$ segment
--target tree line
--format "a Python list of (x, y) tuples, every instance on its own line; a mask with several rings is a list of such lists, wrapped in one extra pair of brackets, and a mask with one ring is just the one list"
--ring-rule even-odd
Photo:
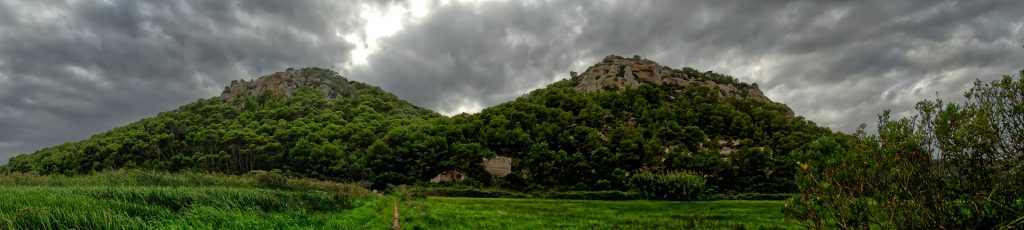
[[(240, 174), (255, 170), (275, 170), (288, 175), (343, 181), (365, 181), (379, 188), (387, 184), (408, 184), (426, 181), (440, 173), (454, 170), (466, 174), (468, 178), (460, 183), (482, 186), (497, 186), (520, 190), (624, 190), (629, 177), (644, 172), (688, 172), (703, 176), (710, 191), (725, 193), (759, 192), (764, 193), (796, 192), (794, 180), (799, 160), (792, 154), (820, 137), (838, 135), (803, 118), (786, 116), (788, 109), (783, 105), (749, 98), (722, 96), (719, 90), (698, 85), (676, 86), (646, 84), (620, 91), (582, 92), (572, 89), (578, 82), (567, 79), (474, 114), (463, 114), (447, 117), (413, 105), (377, 88), (360, 83), (346, 85), (347, 94), (330, 101), (315, 86), (303, 87), (289, 97), (266, 93), (226, 99), (216, 98), (202, 99), (174, 110), (96, 135), (86, 140), (59, 145), (12, 158), (2, 171), (22, 171), (46, 174), (81, 174), (120, 168), (134, 168), (167, 171), (208, 171)], [(503, 178), (494, 178), (481, 167), (483, 159), (496, 156), (513, 157), (512, 174)], [(310, 68), (301, 70), (302, 74), (340, 76), (328, 70)]]

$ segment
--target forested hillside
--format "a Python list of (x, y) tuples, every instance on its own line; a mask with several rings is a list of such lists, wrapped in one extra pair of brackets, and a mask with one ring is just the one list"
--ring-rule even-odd
[[(367, 181), (376, 186), (425, 182), (442, 173), (467, 177), (455, 183), (527, 190), (625, 190), (627, 178), (640, 172), (687, 172), (704, 176), (710, 189), (722, 192), (792, 192), (796, 160), (788, 153), (832, 132), (793, 114), (787, 106), (766, 99), (756, 85), (741, 83), (729, 76), (690, 69), (669, 69), (644, 59), (611, 56), (582, 74), (552, 84), (508, 102), (476, 113), (447, 117), (413, 105), (375, 87), (348, 80), (329, 70), (310, 68), (282, 72), (252, 81), (233, 82), (220, 97), (200, 100), (168, 112), (105, 132), (82, 141), (63, 144), (13, 158), (3, 171), (32, 171), (44, 174), (80, 174), (120, 168), (135, 168), (174, 171), (212, 171), (238, 174), (256, 170), (278, 170), (283, 174), (341, 181)], [(483, 161), (498, 156), (511, 157), (511, 174), (500, 178), (484, 170)]]
[[(231, 87), (225, 89), (225, 97), (202, 99), (174, 110), (96, 135), (86, 140), (43, 149), (35, 153), (14, 157), (4, 169), (8, 171), (35, 171), (45, 174), (79, 174), (118, 168), (137, 168), (173, 171), (192, 170), (243, 173), (258, 169), (278, 169), (291, 174), (320, 178), (340, 178), (365, 179), (370, 173), (365, 164), (365, 149), (375, 141), (382, 139), (394, 126), (420, 124), (430, 119), (443, 118), (438, 114), (415, 106), (377, 88), (348, 80), (329, 70), (312, 68), (283, 73), (288, 75), (315, 78), (323, 80), (302, 85), (291, 95), (278, 94), (271, 90), (259, 91), (255, 94), (229, 94)], [(329, 85), (337, 98), (329, 100), (324, 92), (315, 89), (320, 85)]]

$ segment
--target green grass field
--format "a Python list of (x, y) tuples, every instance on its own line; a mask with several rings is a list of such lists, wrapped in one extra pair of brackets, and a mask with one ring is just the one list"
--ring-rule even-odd
[(407, 229), (786, 229), (799, 228), (795, 222), (785, 219), (780, 211), (784, 203), (780, 201), (699, 201), (683, 202), (661, 201), (595, 201), (527, 199), (481, 198), (456, 198), (432, 197), (424, 200), (406, 201), (400, 206), (402, 226)]
[(237, 176), (206, 174), (173, 174), (131, 171), (117, 171), (80, 177), (50, 177), (21, 174), (0, 175), (0, 229), (362, 229), (375, 226), (390, 227), (391, 219), (378, 216), (384, 210), (390, 210), (389, 198), (372, 196), (367, 190), (352, 185), (311, 180), (286, 179), (279, 176), (267, 183), (260, 175)]
[[(392, 222), (392, 202), (399, 198), (391, 196), (378, 196), (356, 185), (303, 179), (291, 179), (268, 173), (239, 176), (195, 173), (174, 174), (137, 171), (114, 171), (76, 177), (44, 176), (25, 174), (0, 174), (0, 229), (390, 229)], [(403, 229), (707, 229), (776, 229), (793, 228), (795, 223), (785, 220), (780, 211), (783, 202), (777, 201), (707, 201), (685, 202), (653, 201), (590, 201), (570, 200), (431, 197), (427, 198), (399, 201)]]

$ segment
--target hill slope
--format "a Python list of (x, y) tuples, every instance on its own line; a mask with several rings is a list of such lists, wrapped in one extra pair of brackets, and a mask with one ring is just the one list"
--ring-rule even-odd
[(314, 68), (285, 71), (250, 81), (233, 82), (220, 97), (206, 99), (94, 136), (87, 140), (57, 146), (13, 158), (3, 171), (36, 171), (42, 173), (76, 174), (118, 168), (142, 168), (173, 171), (192, 170), (244, 173), (253, 170), (279, 170), (287, 174), (329, 179), (372, 182), (377, 186), (392, 183), (461, 179), (461, 183), (492, 185), (521, 189), (623, 189), (623, 178), (638, 171), (666, 171), (689, 170), (705, 174), (714, 190), (770, 192), (790, 191), (794, 162), (787, 153), (830, 131), (794, 115), (790, 109), (765, 97), (756, 86), (738, 82), (733, 77), (690, 69), (673, 70), (644, 59), (611, 56), (583, 73), (534, 91), (515, 100), (476, 113), (445, 117), (415, 106), (377, 88), (347, 80), (333, 72)]
[(732, 77), (709, 72), (702, 73), (692, 69), (670, 70), (648, 60), (611, 56), (585, 72), (530, 93), (514, 100), (466, 117), (479, 132), (475, 134), (484, 148), (519, 161), (513, 164), (513, 175), (508, 181), (514, 186), (567, 187), (571, 189), (612, 189), (624, 187), (622, 178), (638, 170), (653, 171), (694, 171), (704, 175), (713, 188), (724, 191), (747, 192), (789, 192), (796, 160), (789, 157), (789, 152), (832, 132), (800, 117), (793, 117), (790, 109), (763, 96), (757, 86), (738, 82)]
[(375, 87), (348, 80), (329, 70), (308, 68), (299, 70), (290, 70), (262, 77), (251, 82), (237, 81), (228, 86), (220, 97), (202, 99), (174, 110), (96, 135), (86, 140), (46, 148), (31, 154), (14, 157), (4, 169), (10, 171), (36, 171), (46, 174), (76, 174), (115, 168), (142, 168), (175, 171), (188, 169), (234, 173), (242, 173), (257, 169), (279, 169), (298, 174), (321, 178), (338, 177), (345, 173), (361, 174), (337, 169), (348, 168), (342, 162), (355, 156), (346, 153), (365, 148), (372, 140), (380, 138), (389, 127), (398, 124), (418, 123), (425, 119), (442, 118), (439, 114), (413, 105)]

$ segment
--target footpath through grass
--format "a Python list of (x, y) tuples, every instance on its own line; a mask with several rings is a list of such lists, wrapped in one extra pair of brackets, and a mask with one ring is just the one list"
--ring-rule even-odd
[(794, 221), (785, 219), (781, 212), (784, 201), (690, 201), (686, 202), (666, 201), (596, 201), (529, 199), (429, 197), (425, 199), (401, 202), (401, 219), (403, 228), (412, 229), (794, 229), (799, 228)]

